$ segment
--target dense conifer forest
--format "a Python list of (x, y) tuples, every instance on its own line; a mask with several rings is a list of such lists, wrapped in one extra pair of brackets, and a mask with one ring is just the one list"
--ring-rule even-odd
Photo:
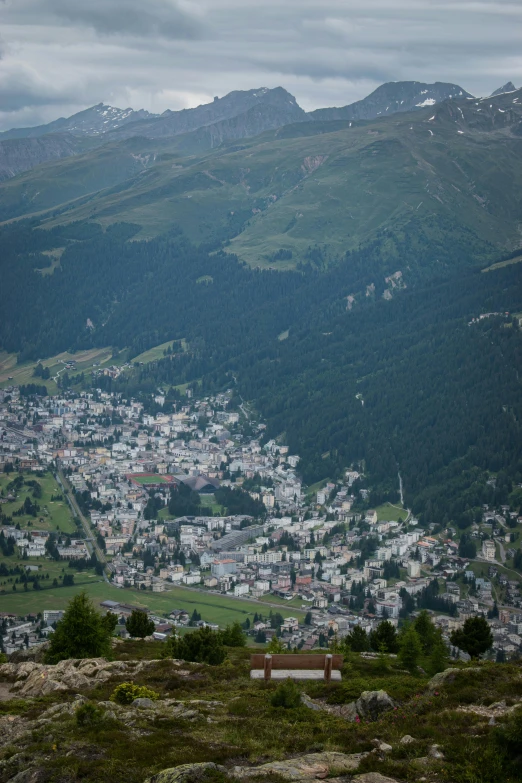
[[(300, 469), (306, 482), (339, 475), (349, 464), (361, 464), (372, 484), (374, 501), (397, 498), (399, 471), (403, 478), (407, 503), (427, 521), (448, 518), (466, 527), (480, 503), (505, 500), (522, 479), (520, 372), (522, 368), (522, 338), (516, 314), (522, 311), (522, 265), (516, 263), (485, 273), (474, 268), (462, 245), (446, 248), (420, 243), (414, 224), (399, 236), (380, 236), (371, 244), (327, 267), (311, 247), (309, 262), (297, 271), (256, 270), (221, 251), (221, 238), (211, 245), (194, 247), (175, 226), (168, 235), (145, 242), (131, 241), (138, 227), (118, 223), (105, 232), (97, 224), (73, 224), (46, 231), (25, 222), (1, 228), (0, 241), (2, 276), (7, 296), (0, 328), (0, 346), (32, 361), (64, 350), (112, 345), (131, 357), (168, 340), (187, 340), (188, 349), (133, 369), (116, 380), (98, 378), (95, 385), (133, 395), (154, 391), (159, 386), (168, 390), (168, 405), (178, 395), (175, 385), (197, 382), (204, 391), (231, 387), (236, 381), (241, 395), (255, 404), (268, 423), (268, 436), (284, 436), (291, 450), (301, 455)], [(44, 253), (65, 247), (53, 274), (42, 274), (52, 259)], [(401, 285), (394, 289), (388, 278), (400, 269)], [(483, 313), (498, 314), (472, 323)]]

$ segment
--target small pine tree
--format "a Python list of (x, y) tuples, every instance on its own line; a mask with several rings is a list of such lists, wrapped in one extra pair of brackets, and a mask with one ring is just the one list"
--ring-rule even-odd
[(388, 620), (383, 620), (370, 635), (370, 644), (373, 650), (378, 651), (384, 646), (386, 652), (391, 653), (396, 653), (398, 650), (398, 643), (396, 630), (392, 623)]
[(448, 659), (448, 651), (443, 639), (440, 631), (437, 631), (431, 649), (429, 660), (429, 670), (432, 675), (443, 671), (447, 667)]
[(70, 601), (62, 619), (57, 623), (56, 628), (50, 639), (50, 644), (45, 656), (45, 663), (55, 664), (62, 660), (73, 658), (83, 658), (108, 657), (111, 653), (111, 639), (112, 633), (104, 619), (97, 611), (85, 592), (81, 592)]
[(231, 647), (246, 647), (246, 639), (241, 626), (238, 622), (234, 622), (231, 626), (227, 626), (225, 630), (221, 632), (221, 641), (223, 645)]
[(493, 642), (493, 638), (491, 630), (485, 618), (481, 616), (479, 617), (471, 617), (466, 620), (463, 627), (453, 632), (450, 638), (452, 644), (469, 654), (471, 658), (477, 659), (491, 648)]
[(345, 643), (346, 647), (355, 652), (361, 652), (368, 651), (370, 646), (368, 635), (360, 625), (356, 625), (351, 632), (345, 639)]
[(274, 635), (269, 643), (267, 647), (267, 652), (271, 654), (281, 654), (286, 652), (287, 648), (284, 646), (278, 637)]
[(427, 611), (423, 609), (415, 620), (413, 625), (419, 637), (425, 655), (429, 655), (431, 652), (437, 638), (437, 631)]
[(150, 635), (154, 632), (154, 622), (150, 620), (145, 612), (138, 610), (133, 610), (131, 614), (127, 619), (125, 624), (128, 632), (132, 637), (143, 638)]
[(410, 625), (401, 636), (398, 657), (403, 666), (411, 671), (415, 670), (422, 652), (422, 646), (418, 635), (414, 627)]

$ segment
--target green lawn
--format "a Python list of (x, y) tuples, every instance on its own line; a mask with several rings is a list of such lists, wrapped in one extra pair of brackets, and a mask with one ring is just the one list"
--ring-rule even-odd
[(0, 388), (13, 384), (18, 385), (33, 383), (46, 386), (49, 394), (57, 394), (58, 388), (52, 377), (64, 373), (64, 362), (71, 360), (76, 361), (76, 369), (67, 371), (70, 376), (82, 372), (87, 372), (92, 369), (94, 364), (106, 366), (117, 362), (112, 361), (112, 348), (96, 348), (75, 353), (64, 352), (53, 357), (42, 360), (42, 366), (49, 368), (51, 378), (45, 381), (32, 375), (37, 362), (25, 362), (18, 365), (16, 354), (9, 354), (5, 352), (0, 352)]
[[(68, 561), (56, 561), (45, 558), (29, 558), (25, 560), (16, 554), (10, 557), (7, 557), (0, 553), (0, 564), (4, 563), (7, 568), (11, 569), (17, 566), (24, 569), (30, 566), (38, 566), (38, 571), (29, 570), (29, 574), (38, 575), (41, 580), (42, 588), (46, 588), (51, 586), (55, 578), (58, 579), (65, 574), (74, 574), (74, 579), (76, 584), (89, 584), (94, 580), (98, 580), (101, 578), (95, 574), (94, 570), (79, 571), (75, 569), (69, 568)], [(0, 576), (0, 590), (12, 591), (12, 582), (7, 580), (12, 579), (14, 582), (15, 577)], [(49, 579), (43, 579), (43, 576), (49, 574)], [(4, 600), (5, 599), (0, 599), (0, 603)]]
[[(176, 587), (165, 593), (155, 593), (130, 589), (120, 589), (101, 581), (95, 582), (93, 580), (85, 585), (23, 593), (8, 593), (0, 596), (2, 611), (22, 614), (56, 608), (60, 609), (65, 607), (70, 599), (83, 588), (98, 606), (103, 600), (109, 600), (145, 605), (154, 612), (166, 615), (174, 609), (182, 608), (192, 613), (195, 608), (201, 615), (203, 620), (224, 626), (235, 621), (243, 622), (248, 617), (252, 620), (255, 613), (260, 611), (259, 602), (238, 600), (217, 594), (198, 592)], [(282, 606), (281, 613), (283, 617), (303, 615), (294, 609), (285, 611)]]
[[(59, 530), (65, 533), (72, 534), (77, 532), (71, 511), (66, 499), (52, 501), (51, 497), (62, 493), (52, 473), (47, 473), (41, 478), (31, 473), (24, 473), (24, 479), (29, 481), (36, 480), (42, 486), (42, 495), (39, 499), (33, 497), (33, 489), (24, 485), (16, 494), (16, 500), (2, 505), (1, 509), (3, 514), (10, 516), (23, 505), (27, 496), (40, 506), (40, 513), (35, 517), (28, 515), (13, 517), (13, 524), (20, 523), (21, 528), (33, 528), (37, 530)], [(7, 474), (1, 473), (0, 478), (0, 493), (8, 495), (7, 487), (18, 474), (14, 473)]]
[(398, 521), (400, 516), (405, 521), (408, 512), (399, 504), (386, 503), (374, 509), (377, 511), (378, 521)]
[(148, 475), (140, 476), (139, 474), (133, 476), (133, 481), (139, 484), (145, 485), (149, 484), (162, 483), (168, 483), (168, 480), (163, 476), (159, 474), (152, 476)]
[[(133, 362), (141, 362), (146, 363), (158, 360), (164, 358), (164, 351), (173, 345), (173, 340), (170, 340), (162, 344), (154, 347), (142, 353), (131, 360)], [(180, 340), (184, 351), (187, 349), (187, 344), (184, 338)]]
[[(299, 616), (303, 614), (301, 607), (302, 607), (303, 603), (302, 599), (295, 597), (288, 601), (272, 594), (267, 595), (262, 597), (258, 601), (265, 603), (271, 603), (278, 604), (290, 608), (294, 608), (298, 610), (297, 614), (300, 615)], [(295, 617), (295, 612), (290, 614)]]

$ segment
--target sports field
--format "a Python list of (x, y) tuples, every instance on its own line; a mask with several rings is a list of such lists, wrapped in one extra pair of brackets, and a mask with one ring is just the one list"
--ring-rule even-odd
[(128, 478), (137, 483), (141, 485), (154, 484), (159, 484), (168, 483), (173, 479), (169, 476), (166, 476), (158, 474), (133, 474), (128, 476)]

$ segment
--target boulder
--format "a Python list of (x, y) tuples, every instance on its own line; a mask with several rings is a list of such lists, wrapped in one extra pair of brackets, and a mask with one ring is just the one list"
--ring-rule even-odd
[(436, 674), (428, 683), (428, 688), (433, 691), (443, 687), (446, 683), (453, 682), (456, 676), (465, 672), (479, 672), (482, 670), (478, 667), (469, 667), (465, 669), (451, 667)]
[(400, 744), (405, 745), (407, 745), (415, 742), (416, 740), (410, 735), (405, 735), (400, 739)]
[(352, 783), (397, 783), (397, 780), (384, 776), (377, 772), (370, 772), (355, 776), (352, 780)]
[(376, 750), (382, 753), (388, 753), (392, 751), (393, 750), (392, 746), (378, 739), (374, 739), (373, 738), (372, 743), (375, 747)]
[(383, 713), (393, 710), (395, 705), (390, 696), (383, 690), (377, 691), (364, 691), (356, 702), (355, 707), (357, 712), (361, 719), (370, 720), (375, 720)]
[(357, 716), (355, 702), (342, 705), (331, 705), (315, 701), (306, 694), (304, 692), (301, 696), (301, 703), (308, 708), (315, 711), (324, 711), (342, 718), (353, 723)]
[(145, 783), (198, 783), (205, 775), (208, 771), (225, 771), (223, 767), (212, 762), (186, 764), (171, 768), (166, 769), (148, 779)]
[(131, 706), (136, 708), (147, 709), (153, 709), (156, 705), (152, 699), (148, 698), (137, 698), (132, 702)]
[(301, 781), (324, 778), (335, 773), (344, 774), (353, 772), (358, 769), (361, 761), (367, 754), (345, 754), (338, 752), (324, 752), (322, 753), (308, 754), (282, 761), (270, 762), (257, 767), (234, 767), (229, 774), (241, 780), (267, 775), (277, 775), (289, 781)]

